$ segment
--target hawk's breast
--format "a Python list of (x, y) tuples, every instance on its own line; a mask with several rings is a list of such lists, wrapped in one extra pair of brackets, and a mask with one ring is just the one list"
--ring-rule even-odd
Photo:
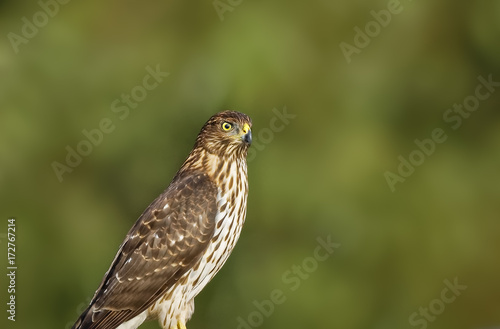
[(189, 273), (189, 282), (193, 282), (192, 289), (188, 295), (188, 299), (193, 299), (215, 275), (224, 264), (231, 253), (240, 235), (246, 214), (247, 193), (248, 189), (246, 163), (241, 164), (237, 163), (229, 163), (228, 173), (219, 184), (217, 199), (217, 212), (215, 220), (216, 226), (214, 234), (203, 256), (198, 264)]

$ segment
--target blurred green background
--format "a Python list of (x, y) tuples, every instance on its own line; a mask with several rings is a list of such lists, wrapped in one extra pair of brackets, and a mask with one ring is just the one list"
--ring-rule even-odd
[[(6, 320), (7, 276), (1, 275), (1, 328), (69, 328), (92, 296), (128, 229), (150, 202), (163, 191), (191, 149), (200, 127), (212, 114), (228, 107), (252, 116), (255, 141), (249, 165), (250, 194), (247, 221), (236, 249), (221, 272), (196, 299), (196, 311), (187, 328), (246, 328), (237, 319), (242, 318), (250, 328), (491, 328), (500, 326), (500, 112), (500, 87), (496, 86), (456, 128), (443, 117), (454, 104), (473, 104), (479, 76), (500, 82), (500, 2), (496, 1), (314, 1), (219, 1), (189, 1), (70, 1), (65, 4), (48, 0), (23, 2), (0, 1), (0, 187), (0, 239), (2, 264), (6, 264), (7, 218), (17, 219), (17, 322)], [(448, 138), (391, 191), (384, 173), (398, 174), (401, 159), (418, 149), (414, 141), (431, 138), (434, 129), (442, 129)], [(66, 165), (67, 147), (78, 149), (90, 153), (70, 172), (63, 173), (61, 183), (52, 166), (55, 161)], [(82, 131), (97, 129), (103, 119), (115, 128), (89, 151)], [(313, 261), (318, 237), (341, 245), (324, 261)], [(287, 300), (262, 313), (256, 307), (278, 288)], [(140, 89), (149, 69), (170, 73), (150, 90)], [(356, 40), (361, 46), (347, 58), (340, 47), (343, 42), (354, 47)], [(456, 279), (462, 288), (455, 297), (446, 287)], [(124, 105), (122, 95), (132, 94), (136, 102)], [(284, 124), (278, 118), (285, 110), (291, 118)], [(145, 329), (159, 328), (156, 321), (142, 325)], [(356, 37), (356, 27), (371, 35)], [(388, 18), (388, 7), (399, 10)], [(430, 307), (427, 320), (421, 311)]]

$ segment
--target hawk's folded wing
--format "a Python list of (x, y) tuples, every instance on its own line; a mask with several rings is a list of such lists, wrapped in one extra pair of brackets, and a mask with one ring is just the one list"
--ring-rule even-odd
[(203, 254), (215, 230), (215, 219), (217, 211), (217, 187), (204, 173), (191, 173), (180, 177), (176, 177), (170, 185), (143, 213), (129, 232), (89, 306), (77, 322), (73, 328), (89, 329), (114, 328), (138, 315), (150, 306), (159, 298), (184, 274), (195, 265)]

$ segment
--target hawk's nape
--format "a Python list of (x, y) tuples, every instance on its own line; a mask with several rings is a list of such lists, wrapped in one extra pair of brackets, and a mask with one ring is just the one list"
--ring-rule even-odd
[(202, 128), (196, 140), (195, 146), (167, 189), (148, 206), (128, 233), (109, 269), (106, 273), (90, 304), (74, 325), (73, 329), (121, 329), (136, 328), (147, 318), (157, 318), (164, 329), (184, 328), (194, 310), (194, 298), (213, 277), (227, 260), (238, 238), (245, 219), (248, 185), (247, 178), (246, 155), (251, 142), (251, 119), (244, 114), (232, 111), (224, 111), (212, 116)]

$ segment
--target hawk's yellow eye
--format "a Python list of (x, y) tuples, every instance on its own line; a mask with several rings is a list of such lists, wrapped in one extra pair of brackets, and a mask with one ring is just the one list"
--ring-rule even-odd
[(222, 125), (222, 127), (224, 131), (228, 131), (232, 129), (232, 124), (228, 123), (229, 122), (224, 122)]

